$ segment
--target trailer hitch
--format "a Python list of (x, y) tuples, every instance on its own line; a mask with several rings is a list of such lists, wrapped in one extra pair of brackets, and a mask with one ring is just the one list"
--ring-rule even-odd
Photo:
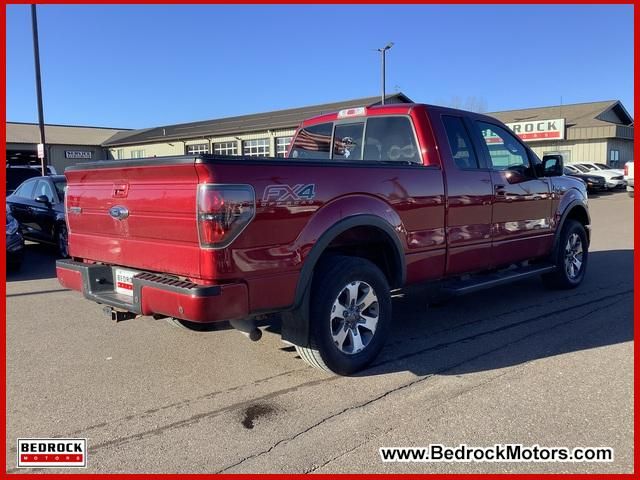
[(113, 307), (105, 306), (103, 309), (104, 314), (109, 317), (110, 317), (112, 321), (118, 322), (122, 321), (136, 318), (138, 315), (135, 313), (123, 310), (117, 309)]

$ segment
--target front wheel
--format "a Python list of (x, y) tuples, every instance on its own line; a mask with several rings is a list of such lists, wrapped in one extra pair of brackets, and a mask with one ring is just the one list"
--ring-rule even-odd
[(370, 261), (361, 258), (340, 256), (333, 256), (323, 260), (316, 270), (312, 283), (310, 314), (310, 344), (304, 347), (296, 346), (299, 356), (313, 367), (343, 375), (355, 373), (369, 365), (382, 349), (390, 328), (391, 320), (391, 301), (387, 279), (380, 269)]
[(557, 289), (570, 289), (578, 286), (584, 278), (588, 261), (588, 240), (584, 226), (580, 222), (573, 220), (567, 220), (562, 229), (553, 260), (557, 269), (550, 273), (543, 275), (543, 281), (547, 287)]

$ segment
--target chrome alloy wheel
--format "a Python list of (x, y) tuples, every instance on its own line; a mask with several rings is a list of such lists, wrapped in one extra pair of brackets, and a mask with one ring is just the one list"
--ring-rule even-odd
[(336, 346), (342, 353), (350, 355), (359, 353), (366, 348), (373, 339), (377, 326), (380, 313), (379, 308), (378, 298), (374, 290), (368, 283), (361, 281), (354, 281), (345, 286), (340, 292), (332, 306), (330, 317), (330, 327), (333, 340)]
[(570, 279), (574, 280), (580, 275), (583, 263), (583, 246), (580, 237), (577, 233), (572, 233), (568, 238), (565, 247), (565, 255), (564, 264), (567, 275)]

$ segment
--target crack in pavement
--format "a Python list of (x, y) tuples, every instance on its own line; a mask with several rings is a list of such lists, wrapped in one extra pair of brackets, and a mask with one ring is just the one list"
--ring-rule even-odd
[[(539, 330), (518, 339), (472, 357), (464, 360), (454, 365), (424, 376), (385, 392), (365, 402), (341, 410), (322, 419), (292, 436), (278, 441), (272, 445), (267, 449), (243, 458), (243, 459), (220, 470), (214, 473), (223, 473), (252, 459), (268, 454), (280, 445), (288, 443), (292, 441), (325, 423), (348, 412), (355, 410), (364, 408), (393, 394), (402, 391), (415, 385), (426, 381), (436, 375), (451, 371), (465, 364), (500, 351), (524, 340), (537, 335), (548, 332), (560, 327), (591, 315), (599, 311), (606, 309), (615, 304), (615, 302), (613, 302), (591, 310), (584, 314), (566, 321), (555, 324), (549, 328)], [(611, 298), (631, 293), (633, 291), (628, 291), (606, 297)], [(558, 310), (560, 314), (577, 307)], [(545, 318), (553, 315), (551, 314), (546, 314), (540, 317)], [(580, 306), (596, 303), (594, 302), (588, 302)], [(520, 325), (526, 322), (524, 321), (516, 323)], [(501, 332), (505, 328), (501, 328), (496, 330)], [(481, 334), (474, 337), (476, 338), (486, 334)], [(458, 342), (450, 342), (449, 346)], [(531, 362), (531, 360), (523, 364)]]
[(290, 370), (259, 379), (251, 383), (238, 385), (221, 390), (207, 393), (193, 398), (175, 402), (155, 408), (148, 409), (137, 415), (128, 415), (114, 420), (110, 422), (103, 422), (96, 424), (71, 432), (70, 436), (80, 434), (98, 428), (104, 427), (117, 422), (145, 418), (159, 411), (178, 406), (184, 406), (199, 400), (208, 400), (220, 395), (236, 391), (248, 387), (253, 387), (277, 378), (289, 375), (293, 373), (302, 371), (308, 369), (305, 367)]
[[(513, 370), (509, 370), (500, 373), (484, 381), (462, 390), (432, 405), (434, 409), (449, 402), (454, 399), (459, 397), (465, 394), (489, 384), (495, 380), (513, 372)], [(338, 455), (318, 466), (314, 466), (310, 469), (306, 469), (303, 473), (312, 473), (346, 455), (350, 453), (365, 444), (371, 441), (371, 438), (367, 438), (366, 440), (358, 444), (354, 447)], [(396, 428), (392, 427), (381, 432), (382, 435), (386, 434), (394, 430)], [(522, 368), (533, 360), (531, 360), (519, 365), (515, 368)], [(374, 436), (375, 439), (380, 434)]]
[(272, 392), (266, 395), (241, 402), (232, 404), (215, 410), (194, 415), (185, 419), (170, 423), (160, 427), (124, 437), (103, 442), (95, 445), (89, 449), (89, 453), (94, 453), (99, 450), (108, 447), (119, 446), (123, 444), (138, 440), (151, 436), (159, 435), (165, 431), (186, 426), (197, 423), (204, 419), (214, 418), (224, 413), (253, 405), (258, 401), (262, 401), (266, 400), (295, 391), (302, 387), (313, 386), (320, 383), (338, 380), (343, 377), (332, 377), (319, 379)]

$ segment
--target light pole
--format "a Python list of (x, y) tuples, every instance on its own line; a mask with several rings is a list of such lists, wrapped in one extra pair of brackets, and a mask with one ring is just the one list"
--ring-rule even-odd
[(389, 42), (385, 47), (377, 49), (377, 51), (381, 52), (381, 67), (382, 85), (382, 89), (381, 104), (384, 105), (385, 103), (385, 83), (386, 79), (385, 62), (386, 51), (392, 48), (394, 44), (393, 42)]
[(41, 162), (42, 174), (43, 176), (47, 174), (46, 164), (47, 165), (45, 142), (45, 133), (43, 113), (42, 91), (40, 67), (39, 48), (38, 33), (37, 20), (36, 5), (32, 4), (31, 9), (33, 43), (35, 70), (37, 97), (38, 115), (40, 135), (40, 142), (43, 147)]

